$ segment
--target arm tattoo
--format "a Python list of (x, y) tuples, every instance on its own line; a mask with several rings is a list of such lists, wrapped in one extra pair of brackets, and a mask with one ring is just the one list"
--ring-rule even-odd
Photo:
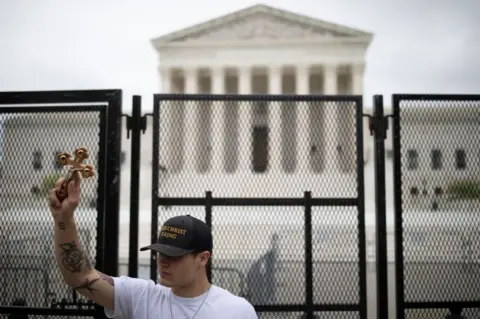
[(96, 289), (92, 288), (92, 285), (97, 281), (101, 279), (99, 278), (97, 278), (90, 280), (87, 278), (86, 278), (83, 284), (82, 284), (78, 286), (73, 288), (75, 290), (86, 289), (92, 294), (94, 294), (92, 293), (98, 289)]
[(67, 227), (65, 223), (63, 222), (59, 222), (58, 225), (59, 229), (62, 230), (68, 229), (67, 228)]
[(61, 244), (60, 246), (63, 251), (62, 256), (62, 263), (64, 267), (73, 273), (77, 273), (82, 272), (82, 266), (84, 261), (86, 261), (86, 267), (91, 267), (82, 249), (78, 247), (75, 239), (73, 242)]
[(86, 270), (92, 270), (92, 267), (89, 259), (86, 255), (85, 258), (85, 266)]
[(114, 286), (114, 282), (113, 278), (102, 273), (98, 271), (97, 271), (103, 280), (104, 280), (109, 284), (112, 286)]

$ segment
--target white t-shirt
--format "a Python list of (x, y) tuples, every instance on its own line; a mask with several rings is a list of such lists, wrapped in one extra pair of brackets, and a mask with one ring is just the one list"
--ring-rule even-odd
[[(246, 299), (234, 295), (228, 291), (217, 286), (212, 285), (205, 300), (206, 293), (200, 296), (193, 298), (183, 298), (172, 294), (170, 288), (156, 284), (151, 280), (145, 280), (122, 276), (120, 277), (114, 277), (115, 296), (114, 309), (105, 309), (105, 313), (108, 318), (118, 318), (127, 319), (132, 318), (139, 319), (191, 319), (195, 314), (203, 301), (203, 304), (194, 319), (223, 319), (227, 317), (230, 319), (258, 319), (257, 315), (253, 307)], [(170, 300), (171, 302), (171, 310), (173, 314), (173, 318), (170, 311)]]

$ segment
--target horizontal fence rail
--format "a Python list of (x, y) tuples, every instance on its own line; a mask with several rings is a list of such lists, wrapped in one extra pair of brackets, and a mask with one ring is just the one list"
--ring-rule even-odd
[[(159, 225), (171, 216), (189, 214), (205, 221), (213, 229), (214, 251), (208, 274), (209, 281), (251, 301), (260, 318), (314, 318), (326, 316), (345, 318), (395, 317), (399, 318), (447, 318), (450, 314), (474, 319), (480, 316), (479, 282), (480, 266), (480, 156), (480, 95), (442, 95), (396, 94), (392, 95), (392, 113), (383, 105), (383, 96), (374, 96), (374, 111), (366, 113), (359, 95), (268, 95), (154, 94), (153, 113), (142, 114), (141, 98), (134, 95), (131, 115), (122, 114), (121, 90), (95, 90), (90, 91), (0, 92), (0, 257), (0, 316), (15, 315), (106, 318), (102, 308), (76, 293), (64, 283), (52, 254), (51, 242), (53, 234), (45, 193), (64, 172), (55, 162), (55, 154), (61, 151), (73, 152), (76, 147), (87, 146), (97, 175), (82, 185), (83, 198), (77, 214), (79, 237), (95, 268), (114, 277), (125, 273), (136, 278), (142, 266), (144, 276), (157, 282), (158, 275), (154, 253), (139, 266), (139, 209), (143, 157), (151, 157), (151, 221), (150, 240), (156, 240)], [(119, 265), (119, 207), (122, 117), (131, 143), (129, 260)], [(365, 191), (372, 184), (373, 195), (370, 199), (367, 224)], [(364, 126), (373, 144), (364, 146)]]
[(480, 234), (477, 230), (480, 220), (480, 95), (420, 95), (396, 94), (392, 96), (393, 124), (392, 136), (394, 155), (395, 246), (396, 284), (396, 318), (434, 318), (445, 317), (448, 313), (461, 315), (465, 318), (476, 318), (480, 316), (480, 255), (475, 253), (480, 247)]
[[(357, 314), (366, 319), (366, 266), (363, 185), (363, 112), (361, 96), (291, 95), (195, 95), (159, 94), (154, 96), (152, 175), (152, 240), (156, 240), (158, 225), (171, 216), (186, 213), (201, 219), (211, 226), (214, 233), (215, 249), (209, 276), (213, 283), (222, 283), (220, 268), (231, 268), (243, 274), (245, 295), (262, 317), (277, 312), (311, 316), (326, 312), (336, 315)], [(330, 232), (349, 255), (349, 261), (332, 273), (330, 266), (317, 262), (322, 249), (316, 241), (317, 228), (325, 221), (348, 220), (350, 225), (348, 240), (335, 231)], [(152, 253), (150, 278), (156, 282), (158, 276), (155, 258)], [(287, 256), (299, 261), (277, 269)], [(248, 248), (244, 253), (236, 253), (238, 245)], [(265, 275), (260, 275), (263, 267), (267, 269)], [(332, 280), (322, 277), (326, 275), (336, 278)], [(335, 182), (336, 188), (328, 187)]]
[[(92, 265), (101, 271), (115, 275), (118, 259), (118, 229), (112, 222), (118, 219), (118, 193), (115, 189), (115, 169), (118, 165), (119, 141), (120, 128), (118, 119), (121, 112), (121, 90), (96, 90), (92, 91), (10, 92), (0, 92), (0, 143), (1, 147), (0, 222), (0, 314), (25, 315), (100, 317), (101, 309), (92, 302), (74, 292), (64, 283), (52, 251), (53, 228), (46, 195), (54, 186), (56, 181), (67, 172), (58, 163), (57, 155), (63, 151), (72, 154), (76, 148), (86, 146), (90, 155), (88, 162), (94, 166), (95, 177), (85, 181), (82, 187), (82, 200), (77, 210), (77, 225), (79, 238)], [(108, 201), (109, 210), (105, 210)], [(111, 244), (111, 249), (104, 249)]]

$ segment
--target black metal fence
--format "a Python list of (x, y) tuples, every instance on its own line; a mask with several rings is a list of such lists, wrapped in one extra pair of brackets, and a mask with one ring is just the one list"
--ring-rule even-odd
[(0, 209), (0, 313), (7, 314), (95, 316), (103, 311), (73, 292), (63, 283), (51, 250), (52, 236), (51, 218), (47, 206), (47, 194), (59, 176), (65, 173), (57, 164), (57, 152), (73, 152), (76, 147), (88, 146), (91, 156), (89, 160), (95, 167), (97, 177), (84, 183), (84, 199), (79, 207), (78, 220), (79, 237), (95, 267), (107, 273), (117, 274), (118, 246), (118, 218), (119, 184), (118, 175), (120, 140), (121, 90), (103, 91), (11, 92), (0, 92), (0, 111), (1, 121), (0, 136), (1, 146)]
[[(292, 312), (312, 314), (326, 311), (333, 312), (359, 313), (361, 318), (366, 316), (366, 280), (364, 207), (363, 180), (363, 147), (362, 102), (360, 96), (281, 96), (259, 95), (246, 96), (184, 95), (154, 95), (152, 192), (159, 195), (152, 202), (152, 239), (157, 237), (158, 223), (176, 214), (187, 212), (206, 221), (213, 229), (215, 251), (211, 281), (216, 284), (216, 267), (232, 268), (246, 274), (247, 288), (246, 297), (254, 303), (259, 313)], [(326, 222), (332, 225), (329, 232), (346, 256), (333, 256), (331, 249), (312, 239), (314, 235), (322, 232)], [(151, 279), (157, 280), (155, 255), (151, 254)], [(284, 271), (279, 271), (277, 263), (286, 260)], [(259, 262), (266, 267), (265, 274), (261, 273)], [(244, 239), (234, 243), (234, 238)]]
[[(127, 116), (127, 133), (131, 141), (130, 229), (128, 276), (138, 276), (139, 188), (142, 133), (149, 129), (154, 141), (144, 146), (152, 149), (152, 240), (156, 239), (158, 227), (167, 217), (185, 213), (201, 218), (213, 228), (215, 252), (209, 277), (212, 282), (250, 300), (261, 318), (368, 318), (376, 311), (376, 318), (442, 318), (461, 309), (464, 318), (477, 318), (480, 307), (480, 232), (478, 228), (480, 216), (480, 96), (451, 95), (447, 96), (393, 95), (391, 115), (384, 109), (382, 96), (374, 96), (374, 113), (365, 115), (361, 96), (179, 95), (154, 95), (154, 114), (142, 114), (141, 99), (134, 95), (132, 115)], [(51, 229), (45, 207), (45, 190), (59, 172), (54, 155), (57, 151), (71, 151), (83, 143), (100, 156), (91, 160), (98, 171), (97, 180), (85, 182), (82, 218), (78, 220), (80, 235), (96, 268), (113, 276), (118, 275), (119, 208), (121, 91), (76, 91), (70, 92), (0, 92), (1, 137), (0, 230), (0, 313), (27, 313), (33, 315), (92, 316), (103, 319), (103, 311), (67, 289), (56, 269), (51, 250)], [(374, 279), (367, 269), (365, 188), (373, 180), (375, 199)], [(364, 180), (365, 167), (363, 120), (369, 118), (368, 134), (373, 140), (374, 176)], [(389, 174), (393, 174), (394, 232), (391, 236), (387, 205)], [(153, 254), (150, 259), (150, 279), (157, 280), (156, 261)], [(147, 116), (152, 118), (153, 128), (147, 127)], [(393, 145), (387, 147), (390, 129)], [(367, 308), (373, 298), (376, 309)], [(391, 268), (393, 247), (395, 268)], [(395, 299), (393, 307), (387, 301)]]
[(396, 318), (442, 318), (450, 311), (459, 312), (466, 318), (480, 318), (480, 112), (480, 95), (394, 95), (392, 100), (394, 125), (393, 130), (395, 209)]

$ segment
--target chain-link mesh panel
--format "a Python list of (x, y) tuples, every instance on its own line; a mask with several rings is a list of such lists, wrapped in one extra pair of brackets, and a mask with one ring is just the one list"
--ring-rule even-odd
[[(270, 305), (283, 304), (300, 304), (305, 302), (305, 264), (304, 219), (303, 209), (290, 207), (213, 207), (212, 230), (214, 240), (212, 278), (213, 283), (237, 295), (244, 296), (254, 304)], [(159, 209), (159, 226), (169, 218), (177, 215), (188, 214), (205, 221), (205, 207), (174, 207), (168, 210)]]
[[(72, 302), (72, 291), (63, 281), (54, 257), (52, 248), (53, 228), (46, 195), (58, 178), (66, 173), (66, 169), (57, 164), (57, 153), (68, 152), (72, 154), (77, 147), (84, 146), (88, 148), (90, 156), (87, 162), (97, 168), (99, 148), (100, 118), (100, 111), (90, 112), (54, 112), (44, 113), (36, 112), (32, 106), (32, 113), (1, 113), (2, 123), (0, 130), (1, 150), (0, 202), (0, 256), (0, 305), (10, 306), (17, 300), (24, 300), (26, 307), (49, 308), (54, 300), (58, 302), (64, 298)], [(77, 226), (80, 240), (93, 265), (95, 265), (97, 220), (96, 204), (97, 200), (98, 174), (82, 182), (82, 199), (76, 214)], [(78, 300), (87, 301), (78, 295)]]
[[(304, 100), (269, 100), (261, 95), (247, 100), (228, 97), (223, 100), (203, 98), (193, 100), (163, 97), (159, 105), (159, 171), (158, 192), (160, 198), (174, 198), (205, 197), (205, 191), (212, 191), (213, 198), (242, 198), (254, 200), (260, 198), (302, 198), (305, 191), (311, 191), (313, 198), (343, 198), (356, 199), (358, 183), (357, 150), (362, 144), (357, 142), (357, 103), (352, 99), (328, 101), (324, 98)], [(306, 303), (305, 207), (262, 207), (252, 206), (212, 207), (212, 222), (214, 242), (212, 278), (214, 283), (238, 295), (245, 296), (253, 305), (289, 305)], [(313, 304), (359, 304), (359, 259), (358, 207), (312, 207)], [(169, 217), (182, 214), (189, 214), (205, 220), (205, 207), (165, 207), (159, 206), (159, 226)], [(262, 313), (261, 318), (302, 318), (302, 313)], [(343, 318), (350, 318), (351, 313), (335, 312)], [(321, 317), (335, 314), (326, 311)]]
[[(406, 302), (449, 301), (478, 301), (480, 282), (480, 232), (478, 228), (480, 221), (480, 102), (452, 101), (401, 100), (399, 105), (401, 146), (402, 198), (403, 256), (404, 297)], [(434, 311), (408, 310), (413, 318), (438, 318)]]
[(360, 295), (359, 290), (359, 254), (358, 213), (356, 208), (348, 207), (316, 207), (312, 209), (313, 274), (314, 282), (313, 286), (314, 292), (314, 303), (325, 304), (339, 304), (343, 303), (358, 304)]
[(214, 197), (302, 197), (305, 190), (311, 191), (313, 197), (355, 198), (357, 194), (357, 158), (356, 103), (351, 101), (281, 101), (255, 100), (250, 100), (173, 100), (160, 102), (159, 164), (162, 169), (158, 183), (159, 195), (163, 197), (203, 197), (206, 190), (212, 191)]
[(463, 309), (452, 309), (454, 313), (449, 309), (410, 309), (406, 310), (405, 315), (405, 319), (425, 319), (430, 318), (461, 319), (476, 319), (480, 318), (480, 308), (467, 308)]

